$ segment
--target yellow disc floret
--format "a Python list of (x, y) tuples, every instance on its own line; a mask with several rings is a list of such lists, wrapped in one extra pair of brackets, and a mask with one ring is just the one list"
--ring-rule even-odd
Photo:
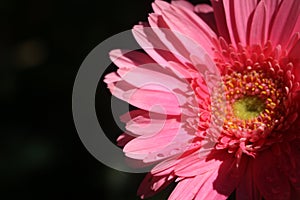
[(243, 98), (238, 100), (233, 103), (233, 111), (235, 116), (243, 120), (249, 120), (258, 117), (264, 110), (265, 106), (264, 101), (259, 98), (255, 96), (247, 96)]

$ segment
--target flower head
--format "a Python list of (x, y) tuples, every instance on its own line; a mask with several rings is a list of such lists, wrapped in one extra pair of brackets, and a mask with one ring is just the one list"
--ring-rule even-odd
[(126, 124), (127, 132), (120, 136), (118, 141), (127, 156), (144, 162), (157, 164), (145, 178), (137, 193), (143, 198), (153, 195), (173, 181), (179, 182), (168, 199), (225, 199), (236, 190), (236, 199), (300, 199), (300, 132), (299, 128), (300, 122), (299, 114), (300, 108), (300, 56), (299, 52), (300, 48), (300, 1), (296, 0), (211, 0), (212, 6), (204, 5), (194, 6), (185, 0), (174, 1), (170, 4), (160, 0), (156, 0), (153, 4), (154, 13), (150, 14), (148, 22), (133, 27), (133, 35), (146, 53), (115, 50), (111, 52), (111, 58), (119, 68), (117, 72), (107, 75), (105, 80), (113, 95), (139, 108), (124, 115), (122, 119)]

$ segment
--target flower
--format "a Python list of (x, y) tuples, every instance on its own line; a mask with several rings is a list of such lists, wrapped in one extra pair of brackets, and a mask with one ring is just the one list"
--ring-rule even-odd
[(126, 123), (127, 132), (118, 138), (119, 145), (123, 146), (126, 156), (146, 163), (157, 164), (145, 178), (137, 192), (142, 198), (146, 198), (165, 188), (171, 181), (179, 182), (168, 199), (225, 199), (235, 191), (236, 199), (300, 199), (300, 120), (299, 116), (300, 46), (300, 0), (211, 0), (212, 7), (202, 4), (195, 6), (184, 0), (168, 2), (157, 0), (153, 4), (154, 13), (150, 13), (148, 23), (141, 23), (133, 28), (134, 37), (146, 53), (134, 51), (115, 50), (110, 53), (111, 58), (118, 67), (118, 71), (107, 75), (105, 81), (113, 95), (139, 108), (126, 114), (120, 118)]

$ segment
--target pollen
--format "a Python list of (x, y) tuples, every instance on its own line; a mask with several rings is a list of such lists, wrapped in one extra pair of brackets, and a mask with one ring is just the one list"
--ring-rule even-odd
[[(294, 68), (293, 63), (287, 60), (285, 52), (278, 52), (279, 47), (274, 49), (270, 41), (264, 46), (257, 45), (245, 47), (239, 44), (239, 48), (235, 48), (220, 38), (220, 45), (216, 45), (221, 49), (215, 49), (215, 61), (222, 74), (223, 88), (226, 100), (225, 107), (225, 117), (218, 144), (216, 146), (217, 149), (226, 149), (231, 153), (235, 153), (237, 158), (241, 158), (241, 154), (244, 153), (251, 156), (255, 156), (257, 152), (280, 140), (285, 137), (286, 132), (284, 130), (288, 129), (298, 116), (296, 112), (298, 106), (297, 102), (291, 100), (291, 92), (295, 91), (299, 84), (291, 74), (292, 69)], [(215, 108), (215, 110), (221, 110), (221, 108)]]
[(228, 74), (223, 77), (225, 85), (226, 96), (228, 104), (227, 113), (228, 113), (226, 118), (225, 125), (230, 121), (239, 124), (239, 129), (247, 129), (248, 131), (253, 129), (252, 121), (254, 120), (257, 126), (257, 121), (262, 124), (264, 124), (269, 127), (273, 127), (275, 125), (275, 121), (271, 120), (275, 117), (275, 113), (278, 114), (280, 107), (279, 108), (275, 102), (279, 100), (277, 99), (282, 99), (284, 95), (282, 94), (278, 96), (274, 94), (283, 87), (282, 83), (275, 80), (267, 73), (263, 73), (262, 71), (257, 72), (256, 70), (255, 70), (241, 72), (233, 72)]

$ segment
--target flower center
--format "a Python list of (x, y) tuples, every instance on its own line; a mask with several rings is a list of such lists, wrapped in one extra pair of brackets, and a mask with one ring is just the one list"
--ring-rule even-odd
[(240, 137), (246, 137), (255, 135), (258, 129), (265, 131), (272, 129), (277, 124), (276, 118), (280, 115), (282, 107), (279, 105), (285, 95), (282, 92), (282, 85), (279, 81), (275, 80), (265, 72), (261, 70), (246, 69), (244, 72), (233, 72), (223, 77), (226, 94), (227, 107), (226, 110), (226, 118), (224, 124), (224, 131), (228, 132), (231, 134), (237, 135), (237, 133), (244, 132)]
[[(215, 62), (221, 73), (223, 84), (222, 88), (225, 93), (226, 102), (224, 111), (218, 107), (218, 103), (214, 103), (211, 109), (213, 113), (210, 121), (215, 122), (218, 118), (218, 113), (221, 113), (222, 123), (214, 123), (221, 124), (221, 128), (214, 127), (213, 131), (209, 130), (213, 133), (201, 134), (208, 138), (216, 138), (216, 149), (226, 149), (230, 153), (234, 153), (239, 163), (242, 153), (252, 156), (255, 156), (257, 152), (261, 151), (275, 143), (287, 140), (292, 137), (287, 130), (294, 126), (294, 122), (298, 117), (298, 112), (299, 102), (293, 100), (295, 92), (300, 85), (295, 79), (295, 68), (293, 62), (287, 57), (287, 53), (278, 46), (274, 48), (269, 40), (264, 46), (256, 45), (243, 47), (240, 43), (237, 48), (228, 43), (222, 37), (216, 42), (215, 51)], [(203, 122), (199, 124), (199, 130), (204, 130)], [(216, 98), (212, 98), (212, 102), (218, 102)], [(200, 123), (203, 116), (200, 112)], [(215, 95), (218, 97), (218, 91)], [(218, 135), (215, 130), (219, 131)]]
[(233, 103), (233, 111), (235, 116), (243, 120), (249, 120), (257, 117), (261, 114), (265, 107), (263, 100), (255, 96), (247, 96), (243, 98), (238, 100)]

